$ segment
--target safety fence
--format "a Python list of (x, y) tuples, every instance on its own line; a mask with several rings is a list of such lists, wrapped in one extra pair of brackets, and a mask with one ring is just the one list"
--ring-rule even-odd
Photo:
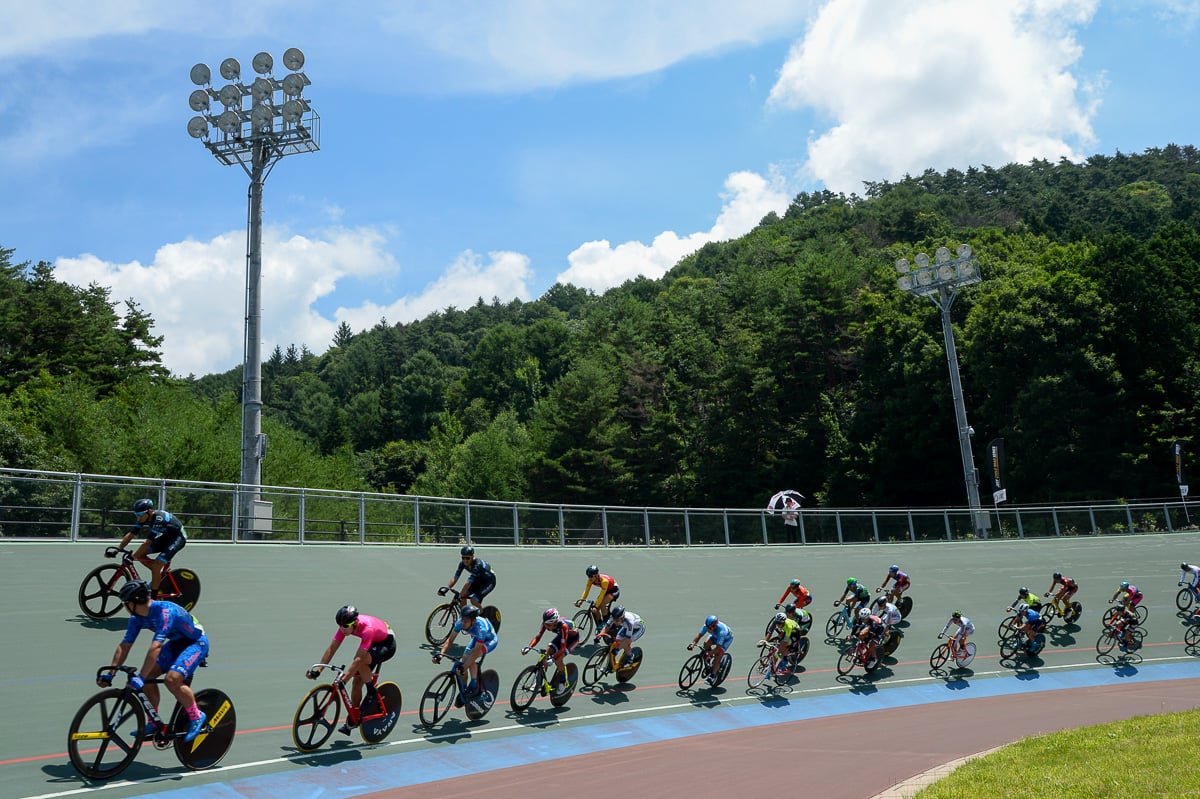
[(976, 520), (967, 508), (802, 508), (793, 527), (785, 524), (781, 513), (759, 508), (617, 507), (505, 502), (272, 486), (256, 486), (0, 468), (0, 540), (99, 540), (119, 538), (133, 526), (132, 505), (137, 498), (148, 497), (183, 520), (190, 540), (222, 542), (335, 543), (416, 545), (473, 543), (488, 545), (541, 546), (748, 546), (774, 544), (837, 544), (967, 540), (981, 537), (982, 528), (988, 538), (1037, 538), (1080, 535), (1121, 535), (1198, 529), (1184, 500), (1163, 500), (1036, 506), (1009, 506), (983, 511)]

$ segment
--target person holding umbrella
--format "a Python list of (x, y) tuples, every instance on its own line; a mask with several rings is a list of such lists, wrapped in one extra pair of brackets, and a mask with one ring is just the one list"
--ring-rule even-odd
[(773, 495), (769, 501), (768, 508), (771, 512), (782, 511), (785, 530), (785, 543), (799, 543), (798, 526), (799, 512), (804, 496), (793, 490), (784, 490)]

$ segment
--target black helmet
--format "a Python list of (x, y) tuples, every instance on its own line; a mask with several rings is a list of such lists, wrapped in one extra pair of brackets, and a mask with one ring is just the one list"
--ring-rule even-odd
[(625, 613), (625, 608), (620, 605), (615, 605), (611, 610), (611, 619), (618, 620), (624, 617)]
[(593, 577), (599, 575), (599, 568), (595, 565), (589, 565), (585, 571), (587, 577)]
[(144, 498), (136, 501), (133, 506), (133, 513), (138, 516), (140, 516), (154, 509), (154, 501), (148, 498)]
[(480, 612), (478, 608), (468, 603), (461, 611), (461, 616), (464, 621), (478, 617)]
[(1029, 589), (1027, 587), (1023, 586), (1019, 589), (1019, 596), (1024, 596), (1028, 594), (1029, 594)]
[(957, 618), (955, 619), (961, 618), (962, 614), (960, 610), (954, 610), (952, 613), (952, 618)]
[(357, 621), (359, 614), (355, 606), (351, 605), (345, 605), (338, 610), (335, 615), (335, 621), (339, 627), (348, 627)]
[(797, 613), (797, 605), (794, 603), (788, 603), (784, 609), (786, 613)]
[(470, 545), (464, 545), (460, 550), (460, 556), (464, 557), (469, 556), (474, 556), (475, 552), (474, 547)]
[(130, 580), (121, 587), (119, 594), (122, 603), (128, 603), (141, 604), (149, 601), (151, 594), (151, 588), (145, 581), (139, 580)]
[(1063, 576), (1061, 572), (1055, 572), (1053, 573), (1052, 578), (1055, 580), (1060, 580)]
[(1184, 563), (1181, 563), (1180, 567), (1182, 571), (1187, 571), (1188, 569), (1188, 564)]

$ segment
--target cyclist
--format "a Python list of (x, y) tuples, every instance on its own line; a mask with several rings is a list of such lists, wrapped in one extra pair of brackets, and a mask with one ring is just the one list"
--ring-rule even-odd
[(788, 618), (796, 621), (802, 634), (807, 635), (812, 626), (813, 620), (811, 615), (807, 610), (797, 607), (796, 603), (789, 603), (784, 607), (784, 611)]
[(855, 578), (851, 577), (847, 579), (846, 587), (839, 599), (834, 602), (834, 606), (838, 606), (844, 599), (847, 608), (851, 613), (852, 618), (858, 618), (855, 614), (856, 608), (867, 609), (871, 598), (870, 591)]
[(461, 597), (474, 605), (477, 609), (482, 608), (482, 601), (496, 586), (496, 576), (490, 564), (476, 557), (474, 546), (466, 545), (459, 550), (461, 559), (451, 579), (447, 585), (438, 589), (438, 594), (443, 597), (455, 584), (465, 570), (468, 574), (468, 578), (460, 593)]
[[(344, 605), (335, 614), (336, 630), (330, 643), (320, 659), (320, 663), (328, 663), (348, 635), (360, 638), (361, 642), (349, 667), (339, 678), (342, 682), (348, 677), (352, 677), (351, 704), (346, 722), (338, 730), (347, 736), (360, 723), (363, 686), (365, 683), (368, 697), (373, 698), (376, 692), (376, 669), (396, 654), (396, 643), (392, 629), (386, 622), (376, 617), (361, 613), (352, 605)], [(325, 667), (319, 665), (305, 672), (308, 678), (314, 681)]]
[(1179, 580), (1179, 586), (1183, 586), (1186, 582), (1191, 587), (1194, 597), (1200, 599), (1200, 566), (1185, 563), (1181, 563), (1180, 566), (1182, 574)]
[(433, 655), (433, 663), (438, 664), (453, 644), (460, 632), (466, 632), (471, 636), (471, 640), (465, 649), (461, 664), (469, 679), (465, 693), (469, 699), (480, 694), (482, 689), (478, 682), (479, 663), (486, 654), (494, 650), (498, 643), (498, 637), (490, 621), (480, 616), (479, 609), (472, 605), (465, 605), (462, 610), (460, 619), (455, 622), (447, 639), (439, 652)]
[(800, 626), (794, 618), (789, 618), (785, 612), (780, 612), (775, 615), (774, 633), (767, 640), (771, 642), (777, 642), (778, 648), (778, 669), (779, 673), (789, 672), (788, 657), (793, 647), (797, 645), (804, 634)]
[[(162, 674), (164, 684), (187, 714), (190, 723), (183, 740), (190, 743), (203, 729), (207, 716), (197, 705), (194, 694), (188, 683), (198, 665), (204, 660), (209, 650), (209, 641), (202, 626), (190, 613), (174, 603), (152, 600), (150, 585), (141, 580), (130, 580), (121, 587), (119, 597), (131, 615), (124, 636), (114, 652), (111, 664), (113, 669), (124, 664), (134, 642), (142, 629), (150, 629), (153, 637), (139, 673), (129, 680), (133, 690), (142, 691), (157, 709), (160, 696), (157, 684), (149, 682)], [(96, 682), (102, 687), (110, 686), (114, 675), (111, 671), (100, 675)], [(157, 731), (153, 722), (148, 721), (145, 734), (152, 737)]]
[(1137, 612), (1131, 607), (1124, 607), (1113, 623), (1114, 629), (1120, 632), (1120, 651), (1125, 652), (1133, 651), (1138, 648), (1132, 634), (1133, 629), (1139, 625), (1140, 621)]
[(960, 610), (954, 610), (938, 638), (945, 636), (951, 624), (957, 625), (959, 629), (951, 636), (950, 641), (952, 651), (965, 651), (968, 636), (975, 631), (975, 627), (968, 617), (963, 616)]
[(1056, 586), (1060, 585), (1062, 586), (1054, 596), (1054, 598), (1057, 602), (1061, 602), (1064, 609), (1070, 599), (1078, 590), (1078, 586), (1076, 581), (1060, 572), (1055, 571), (1052, 575), (1052, 584), (1046, 592), (1048, 598), (1054, 591)]
[(622, 658), (618, 662), (618, 668), (629, 665), (633, 658), (631, 648), (633, 642), (641, 638), (645, 631), (645, 626), (641, 617), (619, 605), (615, 605), (595, 636), (594, 643), (600, 643), (601, 637), (606, 635), (613, 636), (613, 650), (622, 653)]
[(599, 594), (595, 602), (595, 607), (601, 619), (608, 618), (611, 603), (619, 597), (620, 589), (613, 577), (601, 573), (596, 565), (589, 565), (585, 571), (586, 576), (585, 589), (579, 600), (575, 601), (575, 607), (580, 607), (587, 598), (593, 586), (599, 586)]
[(812, 603), (812, 593), (806, 587), (802, 585), (799, 579), (793, 579), (785, 590), (783, 594), (775, 605), (775, 609), (779, 610), (781, 606), (789, 596), (796, 596), (795, 604), (802, 608)]
[(152, 598), (157, 598), (164, 568), (186, 544), (187, 539), (186, 532), (178, 517), (164, 510), (155, 511), (153, 499), (146, 498), (135, 501), (133, 507), (136, 524), (121, 540), (119, 548), (124, 550), (136, 535), (145, 537), (134, 553), (134, 558), (146, 565), (152, 573), (151, 586)]
[(1009, 610), (1015, 611), (1019, 614), (1023, 610), (1027, 608), (1039, 613), (1042, 605), (1039, 597), (1031, 592), (1027, 587), (1022, 586), (1019, 590), (1016, 600), (1010, 605)]
[(864, 606), (858, 610), (857, 617), (859, 628), (855, 635), (862, 641), (866, 643), (867, 649), (864, 664), (877, 660), (877, 647), (882, 641), (885, 634), (886, 626), (880, 617), (872, 614), (870, 608)]
[(689, 651), (693, 649), (702, 637), (707, 637), (702, 647), (706, 655), (707, 663), (707, 669), (706, 681), (711, 685), (714, 681), (713, 667), (719, 664), (724, 653), (729, 647), (733, 639), (732, 629), (726, 624), (720, 621), (716, 615), (710, 615), (705, 618), (704, 624), (699, 632), (687, 647)]
[(890, 631), (891, 627), (901, 620), (902, 616), (895, 604), (889, 601), (887, 595), (882, 595), (875, 600), (873, 611), (885, 624), (885, 631)]
[(889, 602), (896, 602), (906, 590), (910, 587), (911, 583), (909, 576), (905, 572), (901, 571), (898, 565), (894, 564), (889, 567), (888, 572), (881, 584), (878, 590), (883, 591), (888, 585), (889, 581), (894, 580), (894, 584), (888, 595)]
[(1143, 599), (1143, 595), (1138, 588), (1127, 581), (1122, 581), (1117, 590), (1109, 601), (1111, 605), (1120, 595), (1121, 603), (1124, 607), (1131, 609), (1135, 609)]
[(1030, 606), (1027, 606), (1018, 611), (1018, 623), (1021, 625), (1019, 629), (1026, 637), (1031, 647), (1034, 642), (1035, 637), (1041, 632), (1044, 626), (1043, 620), (1039, 611)]
[(557, 666), (556, 677), (560, 674), (564, 675), (563, 664), (564, 658), (578, 645), (580, 638), (580, 633), (569, 620), (563, 618), (556, 608), (552, 607), (543, 612), (542, 623), (534, 637), (527, 646), (522, 649), (522, 655), (528, 654), (530, 650), (536, 646), (546, 632), (553, 632), (554, 637), (547, 647), (547, 656)]

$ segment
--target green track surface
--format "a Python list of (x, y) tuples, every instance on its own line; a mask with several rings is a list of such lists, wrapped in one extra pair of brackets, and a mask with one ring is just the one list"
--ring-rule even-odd
[[(1180, 561), (1195, 562), (1200, 533), (1122, 537), (1075, 537), (1051, 540), (837, 546), (679, 549), (478, 549), (497, 571), (499, 586), (488, 599), (504, 612), (500, 646), (486, 662), (501, 675), (500, 699), (487, 718), (471, 723), (456, 709), (434, 730), (423, 730), (415, 713), (424, 688), (436, 672), (423, 633), (424, 621), (458, 561), (457, 548), (191, 544), (176, 560), (199, 573), (203, 589), (195, 613), (211, 637), (210, 667), (198, 671), (194, 686), (221, 688), (236, 704), (239, 733), (220, 771), (187, 775), (171, 753), (145, 748), (121, 779), (133, 784), (108, 785), (97, 795), (118, 797), (365, 758), (499, 736), (516, 736), (561, 724), (593, 724), (773, 698), (800, 701), (813, 694), (884, 689), (891, 683), (946, 679), (930, 675), (927, 660), (950, 610), (960, 607), (977, 625), (978, 658), (961, 680), (1009, 672), (1015, 666), (998, 662), (995, 629), (1021, 584), (1041, 595), (1056, 568), (1079, 580), (1085, 613), (1075, 630), (1055, 621), (1041, 660), (1019, 663), (1018, 668), (1109, 668), (1094, 655), (1101, 615), (1119, 580), (1128, 579), (1143, 588), (1150, 610), (1144, 660), (1184, 657), (1183, 626), (1173, 604)], [(86, 787), (65, 757), (67, 727), (77, 708), (95, 691), (94, 670), (109, 661), (125, 627), (125, 611), (102, 623), (85, 618), (75, 600), (84, 573), (104, 562), (102, 542), (72, 544), (0, 544), (0, 577), (7, 599), (0, 611), (0, 704), (6, 721), (0, 734), (0, 797), (56, 795)], [(518, 717), (506, 705), (512, 680), (534, 657), (520, 655), (548, 605), (572, 613), (590, 562), (619, 580), (622, 603), (646, 619), (645, 664), (629, 686), (575, 695), (564, 709), (552, 709), (544, 699)], [(334, 631), (333, 613), (346, 602), (390, 622), (399, 641), (397, 656), (383, 667), (383, 679), (398, 682), (404, 693), (403, 718), (386, 742), (376, 747), (336, 734), (311, 756), (296, 754), (289, 729), (298, 703), (313, 685), (303, 673), (319, 657)], [(867, 680), (860, 671), (840, 680), (834, 671), (838, 651), (824, 637), (824, 623), (850, 575), (874, 590), (893, 561), (912, 575), (915, 605), (898, 653)], [(791, 578), (799, 577), (815, 594), (812, 649), (795, 684), (772, 692), (747, 694), (745, 677), (774, 604)], [(734, 627), (733, 665), (729, 680), (717, 690), (680, 694), (675, 681), (690, 640), (710, 612)], [(143, 632), (129, 661), (139, 666), (150, 637)], [(347, 663), (353, 651), (348, 640), (334, 662)]]

